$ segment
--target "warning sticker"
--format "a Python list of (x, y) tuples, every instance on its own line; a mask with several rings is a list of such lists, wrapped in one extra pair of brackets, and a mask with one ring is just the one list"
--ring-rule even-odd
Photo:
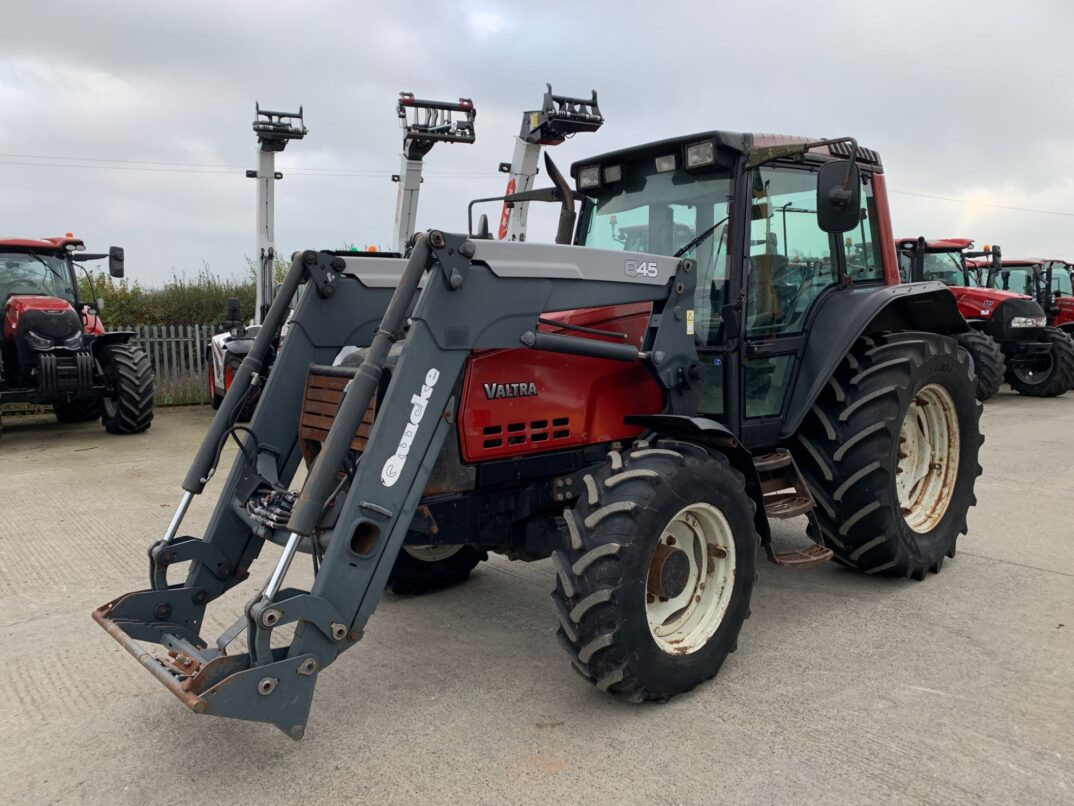
[(695, 313), (694, 309), (688, 309), (686, 312), (686, 335), (695, 335)]

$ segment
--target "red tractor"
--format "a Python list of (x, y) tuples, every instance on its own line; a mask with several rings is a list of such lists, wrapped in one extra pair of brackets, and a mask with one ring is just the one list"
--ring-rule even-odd
[(968, 268), (976, 270), (981, 287), (997, 293), (1013, 293), (1032, 300), (1038, 309), (1035, 320), (1043, 322), (1045, 326), (1040, 329), (1040, 340), (1049, 345), (1044, 362), (1038, 361), (1026, 366), (1009, 367), (1008, 379), (1014, 389), (1025, 394), (1051, 396), (1062, 394), (1074, 385), (1074, 301), (1070, 297), (1071, 286), (1068, 265), (1063, 261), (1032, 258), (1028, 259), (1005, 259), (988, 263), (968, 261)]
[(106, 332), (99, 316), (100, 301), (95, 304), (79, 299), (75, 262), (108, 258), (111, 276), (123, 277), (124, 255), (121, 247), (111, 247), (107, 254), (85, 254), (83, 240), (69, 236), (39, 239), (19, 238), (0, 239), (0, 298), (3, 316), (3, 332), (0, 344), (0, 403), (51, 403), (59, 422), (82, 422), (100, 418), (108, 433), (123, 434), (142, 432), (149, 428), (153, 417), (153, 378), (149, 360), (141, 349), (130, 343), (132, 332)]
[[(973, 240), (956, 238), (929, 241), (923, 238), (903, 238), (896, 242), (902, 278), (906, 282), (939, 280), (949, 287), (957, 302), (959, 310), (973, 330), (957, 338), (973, 359), (978, 379), (978, 398), (983, 401), (995, 394), (1005, 380), (1019, 394), (1048, 397), (1064, 394), (1074, 383), (1074, 345), (1068, 336), (1048, 325), (1046, 313), (1033, 294), (1022, 293), (1022, 286), (1008, 288), (1002, 281), (1000, 269), (1005, 264), (998, 246), (972, 252)], [(987, 281), (994, 271), (999, 279), (994, 283)]]

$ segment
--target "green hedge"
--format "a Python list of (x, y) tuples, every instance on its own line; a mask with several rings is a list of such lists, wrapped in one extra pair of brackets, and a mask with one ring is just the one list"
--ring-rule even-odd
[[(239, 297), (243, 321), (253, 317), (256, 296), (252, 261), (247, 259), (248, 280), (225, 279), (212, 273), (206, 266), (192, 278), (175, 273), (162, 287), (144, 287), (136, 277), (116, 281), (104, 271), (97, 271), (80, 278), (80, 297), (86, 300), (103, 299), (102, 317), (106, 323), (149, 325), (181, 325), (198, 324), (219, 325), (225, 320), (227, 300), (231, 297)], [(281, 282), (288, 266), (278, 259), (273, 271), (277, 282)]]

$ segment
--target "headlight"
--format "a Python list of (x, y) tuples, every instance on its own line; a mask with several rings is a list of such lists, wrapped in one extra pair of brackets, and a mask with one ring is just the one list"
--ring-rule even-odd
[(31, 348), (41, 350), (49, 350), (53, 348), (54, 344), (52, 339), (42, 336), (31, 330), (26, 330), (23, 335)]
[(1029, 317), (1021, 316), (1017, 316), (1012, 318), (1010, 324), (1012, 328), (1042, 328), (1046, 326), (1046, 316), (1040, 316)]
[(70, 349), (75, 350), (79, 349), (82, 345), (83, 341), (83, 334), (80, 332), (76, 332), (64, 340), (64, 346)]
[(598, 165), (594, 165), (581, 168), (578, 175), (578, 185), (580, 189), (596, 188), (600, 183), (600, 169)]

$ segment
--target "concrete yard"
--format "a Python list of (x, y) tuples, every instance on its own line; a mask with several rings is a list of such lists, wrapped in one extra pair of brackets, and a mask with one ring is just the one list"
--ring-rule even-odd
[[(419, 598), (385, 597), (363, 641), (321, 674), (305, 740), (295, 743), (270, 726), (195, 716), (168, 693), (89, 618), (94, 606), (146, 584), (148, 543), (160, 536), (179, 497), (179, 481), (212, 414), (207, 407), (161, 410), (150, 432), (138, 437), (109, 437), (98, 424), (59, 426), (49, 418), (5, 418), (0, 445), (0, 630), (3, 674), (0, 688), (0, 798), (7, 803), (479, 803), (1074, 803), (1074, 393), (1054, 400), (1025, 399), (1005, 390), (986, 405), (979, 499), (956, 557), (923, 582), (869, 578), (829, 565), (797, 573), (759, 562), (760, 578), (738, 649), (714, 681), (666, 704), (628, 705), (601, 694), (576, 676), (556, 640), (550, 563), (517, 564), (498, 557), (479, 567), (467, 585)], [(235, 618), (251, 589), (242, 585), (207, 626), (210, 632)], [(210, 495), (196, 502), (183, 531), (199, 535), (213, 503)], [(278, 550), (272, 547), (253, 570), (261, 582)], [(799, 523), (781, 524), (780, 541), (800, 540)]]

